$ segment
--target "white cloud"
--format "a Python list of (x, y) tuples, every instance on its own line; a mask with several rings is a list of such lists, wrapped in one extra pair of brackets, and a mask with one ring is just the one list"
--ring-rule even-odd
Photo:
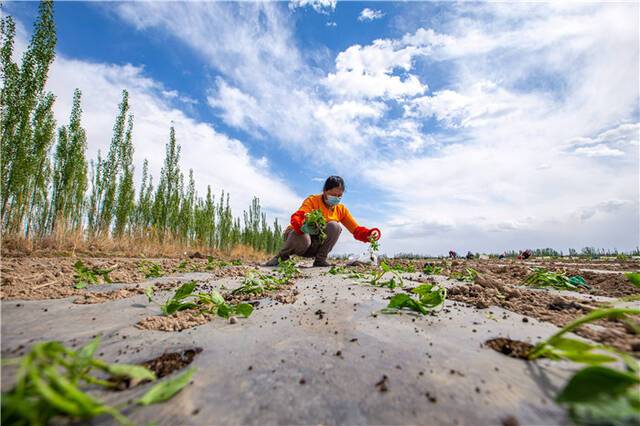
[[(375, 40), (367, 45), (351, 45), (335, 57), (335, 69), (323, 72), (308, 65), (295, 40), (295, 32), (285, 14), (272, 4), (173, 4), (129, 3), (118, 6), (119, 14), (142, 30), (157, 29), (168, 31), (200, 54), (223, 76), (207, 98), (227, 124), (280, 143), (296, 158), (313, 159), (318, 165), (349, 166), (349, 171), (380, 191), (369, 196), (394, 213), (395, 219), (380, 224), (388, 250), (444, 252), (457, 241), (475, 251), (531, 246), (603, 245), (629, 248), (637, 244), (638, 224), (638, 40), (637, 4), (614, 4), (456, 5), (443, 14), (438, 30), (415, 26), (400, 38)], [(626, 200), (618, 210), (600, 210), (589, 221), (580, 221), (580, 206), (594, 206), (614, 200)], [(594, 152), (623, 155), (593, 156)], [(428, 84), (438, 89), (429, 94)]]
[[(208, 93), (207, 101), (227, 124), (261, 138), (268, 144), (278, 144), (296, 158), (306, 156), (327, 164), (335, 164), (356, 156), (355, 148), (369, 142), (361, 136), (360, 127), (363, 121), (370, 120), (364, 111), (354, 115), (345, 105), (341, 111), (348, 115), (340, 116), (337, 105), (343, 102), (324, 99), (317, 70), (307, 65), (298, 49), (288, 14), (275, 4), (265, 3), (138, 3), (120, 3), (116, 10), (119, 16), (143, 31), (159, 31), (168, 32), (208, 61), (212, 69), (221, 75)], [(389, 91), (399, 91), (399, 85), (391, 81)], [(336, 148), (343, 156), (339, 157), (333, 152)], [(416, 84), (411, 79), (406, 85)], [(367, 111), (375, 107), (367, 106)]]
[[(427, 61), (442, 62), (452, 71), (452, 86), (438, 90), (431, 95), (407, 99), (403, 104), (407, 120), (438, 119), (441, 127), (433, 135), (437, 145), (428, 155), (413, 157), (406, 154), (377, 159), (367, 177), (389, 196), (389, 208), (398, 213), (396, 219), (415, 236), (412, 241), (401, 231), (402, 243), (394, 241), (397, 225), (387, 221), (391, 236), (387, 247), (397, 251), (417, 250), (443, 253), (448, 245), (455, 247), (458, 240), (473, 251), (499, 250), (503, 247), (596, 245), (631, 249), (638, 244), (639, 191), (637, 106), (639, 98), (637, 21), (630, 18), (637, 6), (605, 5), (530, 16), (520, 14), (515, 25), (498, 20), (491, 5), (486, 16), (467, 16), (445, 36), (423, 29), (388, 43), (397, 46), (413, 46)], [(536, 85), (542, 79), (553, 81), (557, 88)], [(617, 207), (613, 208), (590, 208), (576, 212), (579, 205)]]
[[(357, 98), (399, 98), (421, 94), (427, 90), (427, 86), (421, 83), (418, 77), (407, 73), (412, 67), (413, 57), (421, 52), (413, 46), (402, 46), (390, 40), (380, 39), (367, 46), (354, 45), (339, 53), (336, 59), (336, 72), (328, 74), (325, 83), (330, 90), (339, 96)], [(392, 75), (397, 70), (403, 70), (405, 75)]]
[(327, 21), (325, 25), (329, 27), (337, 27), (337, 23), (334, 21)]
[(580, 155), (584, 155), (588, 157), (616, 157), (623, 156), (624, 152), (620, 150), (611, 148), (607, 146), (602, 144), (598, 144), (593, 146), (577, 148), (574, 152)]
[(324, 14), (328, 14), (335, 11), (337, 0), (291, 0), (289, 3), (289, 9), (294, 10), (297, 8), (303, 8), (307, 6), (311, 7), (318, 13)]
[[(262, 206), (268, 209), (272, 215), (287, 217), (298, 202), (298, 196), (279, 178), (273, 175), (266, 158), (253, 158), (241, 141), (229, 137), (215, 130), (212, 125), (192, 119), (174, 105), (175, 101), (189, 103), (198, 102), (172, 89), (165, 88), (161, 83), (146, 76), (143, 69), (129, 64), (117, 65), (71, 59), (58, 53), (50, 69), (46, 88), (56, 95), (54, 114), (59, 126), (68, 123), (75, 88), (82, 90), (82, 125), (86, 129), (88, 145), (87, 159), (95, 159), (99, 150), (105, 155), (111, 140), (113, 127), (123, 88), (129, 91), (130, 113), (134, 114), (134, 165), (136, 169), (136, 182), (139, 182), (143, 160), (147, 157), (156, 185), (159, 178), (171, 124), (175, 126), (177, 141), (182, 147), (181, 156), (181, 167), (185, 175), (193, 168), (198, 194), (205, 195), (209, 184), (216, 195), (223, 189), (231, 194), (232, 207), (237, 216), (248, 206), (253, 196), (260, 197)], [(27, 46), (26, 31), (17, 32), (16, 43), (16, 56)]]
[(358, 15), (358, 20), (361, 21), (372, 21), (383, 17), (386, 15), (380, 10), (375, 10), (367, 8), (366, 8), (361, 11), (359, 17)]

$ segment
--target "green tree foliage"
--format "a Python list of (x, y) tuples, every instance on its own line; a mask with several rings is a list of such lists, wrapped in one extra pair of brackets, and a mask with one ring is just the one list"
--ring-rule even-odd
[(114, 207), (115, 213), (115, 221), (114, 236), (119, 237), (123, 236), (128, 225), (134, 214), (135, 202), (135, 190), (133, 180), (134, 167), (133, 166), (133, 144), (132, 140), (133, 120), (133, 116), (129, 115), (127, 130), (122, 144), (120, 148), (119, 156), (120, 176), (118, 184), (116, 203)]
[(0, 100), (1, 147), (2, 158), (1, 175), (2, 195), (0, 216), (2, 220), (3, 231), (15, 233), (23, 231), (28, 235), (31, 230), (31, 222), (34, 214), (46, 214), (46, 187), (49, 177), (48, 153), (54, 139), (55, 127), (52, 112), (54, 96), (44, 91), (48, 70), (55, 56), (56, 35), (53, 14), (53, 3), (49, 1), (42, 1), (39, 8), (39, 16), (34, 25), (34, 32), (31, 41), (22, 58), (22, 62), (20, 66), (12, 61), (15, 32), (15, 24), (10, 16), (3, 17), (1, 22), (2, 36), (2, 44), (0, 56), (3, 82)]
[(81, 124), (81, 91), (77, 88), (74, 93), (73, 105), (69, 125), (61, 127), (58, 132), (58, 139), (54, 159), (49, 224), (49, 229), (54, 230), (61, 225), (63, 231), (79, 229), (82, 224), (82, 216), (84, 204), (84, 198), (87, 187), (87, 164), (85, 156), (86, 146), (86, 133)]

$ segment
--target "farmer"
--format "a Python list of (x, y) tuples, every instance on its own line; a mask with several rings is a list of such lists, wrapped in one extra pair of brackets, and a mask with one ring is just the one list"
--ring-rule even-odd
[[(326, 180), (321, 194), (311, 195), (305, 199), (299, 209), (291, 217), (291, 222), (284, 232), (284, 246), (276, 256), (264, 265), (277, 267), (279, 260), (286, 261), (292, 255), (315, 258), (313, 267), (322, 267), (331, 266), (327, 261), (327, 256), (336, 243), (342, 230), (339, 223), (343, 224), (353, 235), (355, 239), (367, 243), (370, 237), (376, 240), (380, 239), (381, 233), (377, 228), (369, 229), (358, 225), (348, 210), (340, 201), (345, 189), (344, 180), (338, 176), (330, 176)], [(321, 241), (319, 230), (309, 223), (305, 223), (305, 215), (318, 209), (320, 209), (326, 223), (325, 231), (326, 239)]]

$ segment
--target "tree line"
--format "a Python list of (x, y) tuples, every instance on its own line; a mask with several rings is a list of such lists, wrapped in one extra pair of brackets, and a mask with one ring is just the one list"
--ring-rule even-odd
[(52, 1), (41, 1), (30, 44), (23, 55), (20, 64), (13, 62), (15, 24), (11, 16), (3, 17), (0, 22), (2, 38), (0, 57), (2, 87), (0, 95), (1, 153), (1, 216), (2, 236), (15, 235), (30, 239), (39, 239), (61, 232), (82, 232), (88, 239), (131, 237), (156, 240), (161, 243), (170, 240), (186, 245), (194, 245), (226, 250), (242, 244), (267, 253), (279, 250), (282, 229), (277, 221), (270, 225), (256, 197), (240, 219), (233, 216), (230, 206), (230, 195), (223, 190), (216, 200), (209, 185), (204, 198), (196, 192), (192, 169), (186, 177), (180, 168), (180, 146), (177, 142), (174, 126), (170, 127), (163, 166), (157, 183), (153, 180), (146, 158), (142, 166), (142, 180), (137, 195), (134, 182), (133, 143), (134, 116), (130, 113), (129, 94), (124, 89), (113, 129), (113, 136), (105, 157), (99, 150), (96, 160), (86, 161), (87, 136), (82, 124), (82, 92), (75, 89), (69, 122), (58, 127), (53, 112), (55, 95), (45, 89), (48, 72), (55, 57), (56, 35)]

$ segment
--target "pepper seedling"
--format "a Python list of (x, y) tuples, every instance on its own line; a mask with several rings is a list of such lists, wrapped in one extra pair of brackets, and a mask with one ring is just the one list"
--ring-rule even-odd
[[(73, 423), (80, 419), (87, 420), (106, 414), (111, 416), (122, 425), (135, 424), (120, 412), (121, 408), (112, 407), (87, 393), (87, 389), (94, 387), (110, 389), (116, 388), (123, 379), (130, 379), (132, 383), (138, 383), (157, 380), (154, 372), (140, 365), (122, 364), (111, 364), (93, 357), (100, 343), (100, 337), (98, 336), (76, 351), (68, 348), (58, 341), (39, 342), (33, 345), (29, 353), (19, 358), (3, 360), (3, 365), (18, 364), (17, 383), (8, 391), (1, 394), (1, 424), (32, 425), (44, 425), (63, 418)], [(175, 377), (158, 383), (137, 400), (128, 402), (142, 405), (148, 405), (168, 400), (188, 384), (194, 372), (193, 368)]]
[(160, 264), (150, 261), (144, 260), (139, 263), (139, 271), (143, 273), (146, 279), (153, 278), (158, 278), (164, 276), (165, 274)]
[(457, 272), (455, 271), (450, 274), (450, 278), (453, 278), (459, 281), (461, 281), (474, 282), (478, 275), (478, 271), (472, 268), (468, 267), (466, 267), (463, 272)]
[[(226, 303), (224, 299), (217, 291), (213, 290), (209, 293), (194, 293), (197, 284), (195, 280), (184, 284), (175, 291), (174, 295), (165, 302), (161, 307), (163, 315), (171, 315), (177, 312), (185, 310), (193, 309), (202, 314), (216, 314), (224, 318), (228, 318), (232, 315), (239, 314), (246, 318), (251, 315), (253, 308), (250, 304), (242, 303), (235, 305)], [(151, 296), (147, 295), (151, 301)]]
[(628, 272), (630, 273), (625, 273), (625, 275), (631, 284), (635, 286), (636, 287), (640, 288), (640, 273), (636, 272)]
[(592, 288), (588, 285), (587, 285), (583, 277), (578, 275), (567, 277), (565, 274), (552, 272), (542, 268), (535, 268), (533, 273), (525, 278), (525, 284), (528, 285), (540, 288), (551, 287), (562, 290), (575, 290), (581, 287), (588, 289)]
[[(576, 424), (585, 425), (605, 424), (614, 425), (640, 424), (640, 364), (633, 356), (610, 347), (565, 337), (566, 333), (573, 331), (583, 325), (602, 319), (616, 319), (627, 323), (633, 321), (631, 315), (640, 315), (640, 309), (610, 308), (596, 310), (570, 323), (546, 340), (537, 344), (532, 350), (528, 357), (531, 360), (543, 357), (551, 359), (565, 359), (589, 365), (572, 376), (556, 398), (557, 402), (567, 405), (572, 419)], [(624, 365), (625, 370), (615, 369), (600, 364), (615, 363)]]
[(406, 293), (396, 294), (391, 298), (387, 307), (381, 310), (381, 313), (388, 314), (398, 314), (405, 310), (414, 311), (424, 315), (431, 311), (438, 310), (443, 306), (446, 299), (446, 289), (436, 284), (422, 284), (412, 290), (412, 293), (418, 296), (417, 300)]
[(89, 284), (99, 284), (99, 277), (101, 277), (105, 283), (111, 283), (112, 281), (108, 275), (116, 268), (108, 269), (98, 268), (96, 267), (90, 268), (84, 265), (82, 261), (79, 260), (73, 264), (75, 272), (74, 275), (75, 288), (80, 289), (85, 288)]
[(440, 266), (430, 264), (426, 264), (423, 268), (423, 272), (427, 275), (437, 275), (442, 273), (444, 269)]

